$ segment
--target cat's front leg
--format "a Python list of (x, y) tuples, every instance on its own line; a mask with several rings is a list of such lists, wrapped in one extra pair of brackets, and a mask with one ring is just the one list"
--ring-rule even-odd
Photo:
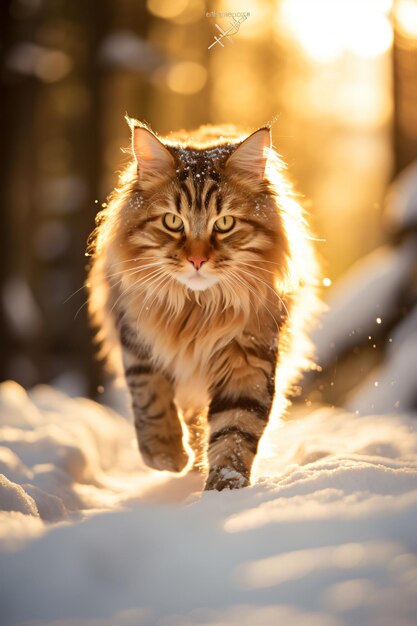
[[(205, 487), (206, 490), (238, 489), (249, 485), (252, 465), (258, 448), (258, 444), (267, 424), (273, 400), (276, 359), (276, 349), (253, 345), (249, 346), (239, 345), (239, 349), (247, 352), (244, 359), (239, 355), (231, 362), (226, 384), (217, 387), (209, 408), (208, 419), (210, 430), (208, 453), (209, 472)], [(234, 358), (228, 355), (228, 359)]]
[(174, 401), (174, 391), (173, 386), (164, 373), (158, 370), (151, 361), (149, 350), (144, 348), (124, 329), (121, 334), (123, 349), (123, 358), (126, 381), (130, 392), (135, 426), (139, 448), (143, 459), (146, 464), (154, 469), (180, 472), (188, 462), (188, 456), (183, 445), (183, 432)]

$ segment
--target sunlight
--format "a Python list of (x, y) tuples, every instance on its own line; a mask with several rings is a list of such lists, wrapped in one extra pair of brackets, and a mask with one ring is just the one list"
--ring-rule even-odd
[[(265, 36), (265, 25), (270, 23), (274, 9), (275, 11), (274, 0), (256, 0), (256, 3), (252, 0), (245, 2), (244, 9), (250, 13), (247, 24), (239, 29), (239, 39), (253, 40)], [(229, 1), (223, 4), (224, 10), (231, 11), (236, 10), (236, 3)]]
[(395, 19), (396, 27), (401, 35), (410, 39), (417, 39), (417, 3), (413, 0), (403, 0), (397, 4), (395, 10)]
[(343, 0), (334, 1), (326, 0), (317, 0), (313, 2), (306, 0), (283, 0), (277, 15), (279, 25), (286, 24), (292, 35), (306, 55), (313, 61), (324, 63), (335, 61), (344, 53), (351, 53), (366, 59), (378, 56), (388, 51), (392, 43), (392, 29), (387, 14), (390, 10), (392, 4), (387, 0), (369, 0), (365, 3), (360, 3)]

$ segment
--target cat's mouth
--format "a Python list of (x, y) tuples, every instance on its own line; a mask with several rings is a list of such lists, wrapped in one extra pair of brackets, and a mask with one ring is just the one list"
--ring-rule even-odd
[(193, 270), (183, 274), (177, 274), (176, 279), (182, 284), (186, 286), (190, 289), (194, 291), (203, 291), (213, 286), (218, 282), (218, 277), (205, 273), (201, 270)]

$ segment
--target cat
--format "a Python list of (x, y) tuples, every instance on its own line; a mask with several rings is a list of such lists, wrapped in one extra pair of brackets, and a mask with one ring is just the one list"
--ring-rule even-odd
[(284, 165), (272, 147), (270, 127), (261, 128), (249, 135), (232, 126), (204, 126), (190, 135), (182, 132), (161, 139), (146, 125), (128, 117), (132, 136), (132, 157), (106, 207), (97, 217), (97, 227), (88, 243), (92, 261), (88, 280), (90, 317), (98, 330), (97, 337), (109, 359), (121, 363), (131, 398), (138, 444), (144, 462), (152, 468), (177, 472), (194, 467), (205, 473), (205, 490), (234, 489), (249, 486), (252, 466), (275, 399), (276, 411), (281, 414), (294, 381), (309, 361), (305, 328), (318, 309), (316, 291), (318, 268), (303, 212), (284, 176)]

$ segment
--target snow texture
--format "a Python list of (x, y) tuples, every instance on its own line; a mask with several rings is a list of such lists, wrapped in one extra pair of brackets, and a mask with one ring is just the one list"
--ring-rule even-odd
[(202, 479), (197, 475), (175, 476), (146, 469), (139, 459), (130, 422), (108, 409), (85, 399), (74, 399), (49, 387), (38, 387), (28, 394), (14, 382), (0, 385), (0, 473), (0, 501), (3, 511), (0, 516), (0, 624), (7, 626), (236, 626), (410, 626), (417, 624), (417, 423), (415, 415), (398, 414), (361, 417), (344, 411), (320, 407), (307, 414), (295, 413), (285, 425), (273, 419), (262, 442), (254, 474), (254, 486), (238, 491), (201, 493)]

